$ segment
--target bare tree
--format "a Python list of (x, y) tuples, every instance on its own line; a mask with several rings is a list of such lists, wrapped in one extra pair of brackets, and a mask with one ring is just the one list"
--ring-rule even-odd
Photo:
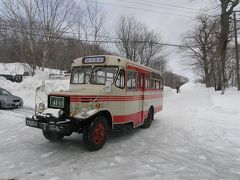
[(225, 70), (226, 66), (226, 60), (228, 41), (230, 27), (230, 23), (229, 22), (230, 16), (233, 12), (234, 7), (235, 7), (239, 4), (239, 0), (219, 0), (221, 4), (221, 30), (219, 38), (219, 54), (221, 65), (221, 90), (222, 90), (221, 94), (225, 94), (224, 93), (226, 82)]
[(169, 71), (165, 71), (163, 75), (164, 83), (164, 85), (170, 87), (174, 89), (177, 88), (178, 85), (179, 87), (188, 82), (189, 81), (188, 78), (182, 76), (171, 72)]
[(116, 44), (119, 51), (126, 56), (126, 58), (130, 59), (134, 61), (137, 61), (139, 57), (137, 56), (142, 54), (137, 54), (137, 50), (138, 51), (142, 53), (145, 47), (143, 46), (144, 45), (140, 46), (140, 40), (143, 41), (145, 40), (143, 36), (144, 33), (142, 33), (147, 31), (143, 24), (139, 23), (134, 17), (128, 17), (122, 16), (119, 21), (118, 25), (116, 29), (116, 33), (119, 40), (120, 41)]
[(36, 21), (36, 8), (35, 4), (31, 1), (27, 0), (10, 0), (12, 1), (6, 0), (2, 0), (2, 6), (4, 10), (3, 14), (5, 21), (5, 26), (9, 27), (7, 26), (15, 27), (14, 29), (18, 30), (18, 31), (22, 32), (22, 36), (26, 38), (26, 40), (27, 46), (29, 50), (28, 57), (27, 61), (32, 68), (33, 68), (32, 75), (34, 74), (34, 70), (36, 67), (36, 45), (37, 37), (34, 35), (38, 29), (38, 27)]
[[(105, 27), (104, 29), (105, 21), (105, 13), (102, 7), (96, 2), (90, 2), (85, 1), (85, 3), (81, 3), (80, 6), (77, 11), (77, 15), (75, 17), (75, 23), (74, 30), (77, 31), (78, 39), (82, 39), (86, 40), (84, 41), (81, 40), (83, 46), (79, 46), (79, 49), (75, 49), (78, 54), (83, 54), (87, 55), (92, 54), (99, 54), (101, 50), (100, 44), (97, 42), (100, 40), (104, 40), (103, 36), (105, 33)], [(88, 46), (85, 46), (86, 43), (92, 45), (87, 48), (86, 47)]]
[(43, 52), (42, 67), (43, 71), (49, 58), (49, 53), (51, 45), (65, 33), (68, 31), (73, 24), (73, 18), (75, 14), (75, 4), (73, 0), (35, 0), (36, 5), (37, 9), (37, 13), (39, 20), (44, 39)]
[(197, 26), (195, 30), (185, 35), (183, 39), (184, 45), (181, 49), (184, 53), (185, 54), (190, 57), (191, 60), (189, 64), (204, 73), (204, 82), (206, 83), (206, 87), (210, 87), (213, 86), (213, 80), (215, 85), (216, 83), (215, 72), (215, 61), (217, 60), (214, 52), (216, 51), (216, 40), (217, 38), (215, 32), (218, 31), (217, 26), (218, 20), (216, 19), (212, 19), (208, 16), (204, 15), (202, 15), (197, 18), (199, 22), (199, 26)]
[(93, 35), (93, 39), (95, 43), (98, 40), (99, 36), (98, 36), (101, 31), (102, 33), (104, 23), (105, 21), (105, 14), (100, 8), (98, 3), (93, 3), (89, 2), (91, 3), (86, 3), (86, 7), (88, 18), (89, 21), (92, 29)]
[[(161, 43), (161, 39), (159, 34), (158, 34), (153, 31), (149, 31), (145, 25), (139, 22), (133, 17), (128, 17), (122, 16), (120, 19), (116, 29), (116, 33), (119, 40), (117, 44), (116, 45), (120, 53), (124, 54), (126, 58), (133, 60), (133, 61), (138, 62), (147, 66), (151, 66), (156, 68), (160, 68), (161, 61), (164, 61), (165, 55), (163, 52), (163, 47)], [(154, 64), (158, 64), (159, 66), (157, 67), (152, 65)], [(162, 62), (162, 66), (166, 63)]]

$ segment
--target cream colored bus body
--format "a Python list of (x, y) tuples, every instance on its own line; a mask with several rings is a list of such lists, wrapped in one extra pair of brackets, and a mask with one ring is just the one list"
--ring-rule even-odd
[[(112, 84), (111, 93), (105, 91), (105, 85), (98, 85), (89, 83), (87, 84), (70, 84), (69, 91), (59, 92), (54, 92), (49, 95), (52, 96), (70, 96), (70, 115), (75, 118), (84, 120), (89, 118), (99, 112), (105, 111), (109, 112), (111, 116), (112, 126), (119, 124), (132, 123), (133, 127), (139, 126), (143, 124), (145, 118), (147, 118), (150, 107), (154, 108), (154, 114), (162, 110), (163, 102), (163, 90), (162, 88), (155, 90), (145, 90), (129, 91), (126, 86), (126, 80), (127, 76), (125, 76), (125, 88), (122, 89), (115, 86), (115, 83)], [(74, 60), (72, 64), (72, 68), (82, 66), (115, 66), (120, 69), (124, 69), (127, 75), (128, 67), (136, 68), (146, 72), (159, 74), (159, 72), (153, 69), (146, 67), (134, 62), (124, 58), (116, 56), (109, 56), (103, 55), (106, 59), (104, 63), (94, 64), (96, 63), (89, 64), (85, 64), (82, 62), (83, 58), (79, 58)]]

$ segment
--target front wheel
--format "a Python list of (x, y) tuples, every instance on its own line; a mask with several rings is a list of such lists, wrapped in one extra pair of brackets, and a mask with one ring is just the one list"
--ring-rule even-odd
[(55, 141), (60, 141), (62, 138), (63, 140), (64, 134), (58, 132), (48, 131), (42, 130), (42, 132), (45, 138), (49, 140), (50, 141), (57, 142)]
[(108, 127), (106, 118), (103, 116), (99, 116), (95, 118), (94, 119), (91, 123), (85, 125), (83, 131), (83, 140), (86, 146), (89, 151), (95, 151), (101, 149), (104, 145), (107, 139), (108, 133)]

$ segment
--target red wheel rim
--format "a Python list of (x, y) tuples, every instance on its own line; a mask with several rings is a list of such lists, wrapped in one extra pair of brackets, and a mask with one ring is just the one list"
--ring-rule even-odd
[(103, 123), (98, 123), (100, 124), (97, 124), (93, 132), (93, 140), (95, 144), (100, 144), (104, 141), (105, 135), (105, 127)]

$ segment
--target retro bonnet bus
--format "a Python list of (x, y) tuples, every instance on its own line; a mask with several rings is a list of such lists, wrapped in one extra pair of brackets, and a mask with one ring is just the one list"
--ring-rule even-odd
[(162, 110), (163, 104), (163, 81), (158, 71), (121, 57), (108, 55), (103, 55), (99, 56), (88, 56), (76, 59), (72, 63), (69, 91), (51, 92), (48, 96), (47, 108), (42, 103), (36, 104), (36, 112), (34, 116), (26, 118), (26, 125), (29, 126), (42, 129), (42, 132), (45, 138), (51, 141), (56, 141), (60, 140), (65, 136), (69, 136), (74, 132), (79, 133), (83, 133), (83, 140), (88, 150), (95, 151), (103, 147), (106, 141), (109, 129), (134, 128), (140, 127), (145, 128), (149, 128), (154, 118), (154, 114)]

